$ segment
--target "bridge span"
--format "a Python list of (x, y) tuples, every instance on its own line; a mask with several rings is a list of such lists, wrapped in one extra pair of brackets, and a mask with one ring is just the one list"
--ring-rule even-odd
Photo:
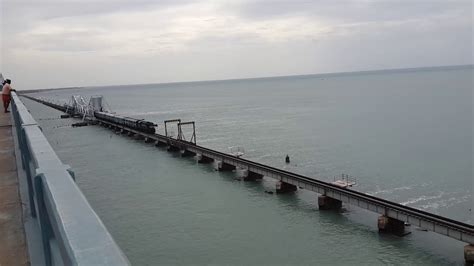
[[(168, 147), (168, 151), (180, 152), (183, 157), (194, 155), (199, 163), (215, 163), (218, 171), (231, 171), (238, 168), (245, 170), (244, 180), (257, 180), (265, 176), (277, 180), (277, 193), (293, 192), (299, 188), (313, 191), (319, 194), (318, 203), (320, 210), (337, 209), (341, 207), (343, 203), (352, 205), (380, 214), (377, 222), (379, 231), (394, 233), (398, 235), (404, 235), (405, 224), (407, 223), (425, 230), (434, 232), (467, 243), (464, 252), (467, 264), (474, 262), (474, 225), (469, 224), (407, 206), (347, 188), (343, 188), (334, 184), (295, 173), (290, 172), (229, 154), (203, 147), (192, 142), (176, 139), (165, 135), (145, 133), (128, 127), (97, 118), (99, 124), (130, 136), (138, 136), (147, 142), (151, 142), (158, 146)], [(64, 112), (66, 108), (60, 105), (28, 96), (24, 96), (28, 98)]]

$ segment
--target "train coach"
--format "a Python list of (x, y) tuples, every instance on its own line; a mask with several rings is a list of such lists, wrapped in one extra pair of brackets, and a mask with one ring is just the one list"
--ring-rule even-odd
[(104, 112), (100, 112), (96, 111), (94, 115), (97, 119), (112, 123), (118, 125), (126, 127), (142, 132), (152, 134), (156, 132), (155, 128), (157, 125), (152, 122), (141, 119), (132, 118)]

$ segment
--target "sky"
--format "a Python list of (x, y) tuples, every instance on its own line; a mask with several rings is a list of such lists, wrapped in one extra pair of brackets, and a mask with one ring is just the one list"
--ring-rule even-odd
[(154, 0), (0, 0), (0, 73), (13, 80), (12, 86), (17, 89), (29, 89), (171, 82), (259, 77), (416, 67), (473, 64), (473, 0), (239, 0), (216, 1)]

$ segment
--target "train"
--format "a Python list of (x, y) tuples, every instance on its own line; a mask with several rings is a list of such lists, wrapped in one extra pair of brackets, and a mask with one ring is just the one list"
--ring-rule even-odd
[(133, 118), (105, 112), (95, 111), (94, 115), (97, 119), (112, 123), (118, 125), (126, 127), (142, 132), (152, 134), (156, 133), (156, 129), (157, 124), (146, 120)]

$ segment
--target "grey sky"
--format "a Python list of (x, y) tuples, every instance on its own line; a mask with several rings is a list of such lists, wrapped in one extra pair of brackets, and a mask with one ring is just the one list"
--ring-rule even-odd
[(1, 36), (0, 72), (14, 81), (14, 87), (20, 89), (181, 81), (285, 75), (442, 65), (473, 64), (473, 0), (347, 0), (308, 1), (272, 0), (185, 1), (65, 0), (1, 0)]

